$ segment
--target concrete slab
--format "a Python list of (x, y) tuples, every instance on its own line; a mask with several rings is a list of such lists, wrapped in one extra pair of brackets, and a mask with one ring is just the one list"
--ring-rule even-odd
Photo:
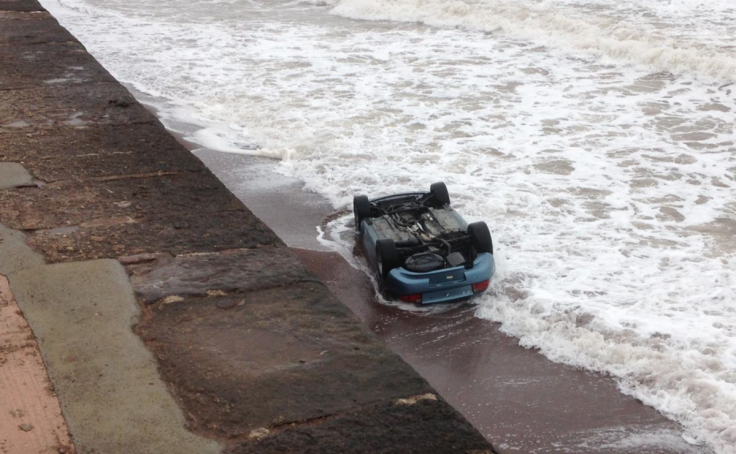
[(157, 121), (143, 124), (107, 126), (92, 125), (82, 128), (71, 128), (61, 127), (52, 129), (32, 130), (25, 128), (6, 129), (3, 133), (3, 143), (0, 147), (0, 161), (9, 161), (21, 163), (37, 178), (47, 183), (73, 179), (81, 180), (128, 174), (148, 174), (156, 172), (171, 172), (210, 173), (192, 153), (183, 153), (180, 145)]
[(35, 252), (26, 244), (24, 235), (20, 232), (12, 230), (0, 225), (0, 274), (4, 275), (8, 275), (14, 272), (29, 268), (33, 268), (44, 264), (43, 257)]
[[(221, 251), (279, 245), (283, 244), (273, 233), (247, 210), (243, 209), (238, 211), (233, 211), (201, 214), (196, 212), (175, 214), (161, 213), (154, 213), (143, 222), (130, 222), (126, 219), (108, 219), (104, 225), (81, 227), (74, 227), (35, 231), (27, 234), (27, 243), (35, 250), (43, 254), (49, 263), (102, 258), (111, 258), (158, 252), (174, 255)], [(5, 214), (0, 212), (0, 220)]]
[(114, 125), (157, 121), (148, 111), (135, 101), (131, 94), (120, 85), (115, 83), (91, 83), (82, 85), (69, 85), (61, 89), (57, 87), (48, 87), (0, 91), (0, 133), (26, 128), (81, 127), (95, 124), (106, 125)]
[[(27, 11), (7, 9), (0, 9), (0, 21), (2, 21), (2, 32), (0, 35), (0, 47), (5, 46), (67, 42), (75, 42), (76, 40), (68, 31), (59, 25), (55, 18), (45, 11), (38, 11), (31, 14)], [(16, 4), (20, 9), (21, 7), (17, 2)], [(28, 6), (32, 8), (35, 6)]]
[(44, 11), (40, 4), (35, 0), (0, 0), (0, 11), (12, 11), (23, 12), (40, 11)]
[(494, 452), (470, 426), (459, 422), (456, 411), (443, 401), (430, 395), (422, 396), (417, 403), (400, 403), (396, 401), (378, 404), (327, 419), (319, 424), (307, 424), (285, 430), (266, 433), (261, 437), (253, 437), (239, 444), (232, 450), (231, 454), (278, 454), (292, 452), (303, 454), (361, 454), (366, 453), (399, 454), (454, 453), (461, 454), (493, 454)]
[[(231, 194), (223, 190), (222, 184), (208, 172), (203, 171), (196, 174), (161, 171), (151, 174), (123, 175), (85, 181), (69, 180), (18, 191), (0, 191), (0, 211), (5, 212), (0, 217), (8, 227), (25, 230), (52, 229), (65, 226), (91, 227), (118, 222), (141, 222), (164, 213), (168, 215), (196, 213), (203, 216), (211, 213), (243, 210), (242, 204)], [(48, 203), (53, 198), (54, 204)]]
[(188, 453), (217, 453), (221, 450), (217, 443), (196, 436), (186, 430), (184, 416), (158, 375), (154, 358), (130, 328), (140, 314), (123, 267), (113, 259), (66, 264), (47, 265), (14, 273), (10, 277), (11, 287), (22, 310), (37, 337), (76, 446), (80, 453), (142, 453), (165, 452)]
[(0, 162), (0, 189), (11, 188), (17, 186), (24, 185), (32, 183), (33, 179), (29, 172), (20, 164), (11, 162)]
[(110, 176), (87, 181), (71, 180), (21, 190), (0, 190), (0, 221), (8, 227), (29, 232), (27, 241), (36, 250), (45, 254), (51, 262), (115, 257), (157, 252), (179, 254), (228, 250), (282, 244), (276, 235), (256, 218), (195, 158), (185, 154), (193, 159), (191, 172), (157, 172), (153, 174)]
[(0, 67), (4, 68), (0, 75), (0, 86), (3, 90), (39, 87), (57, 87), (65, 85), (87, 84), (93, 81), (113, 82), (114, 78), (88, 53), (82, 45), (76, 42), (63, 42), (59, 43), (33, 44), (16, 44), (12, 46), (0, 46)]
[[(260, 428), (273, 428), (327, 417), (379, 402), (435, 392), (431, 387), (402, 360), (384, 347), (347, 308), (334, 298), (324, 286), (317, 282), (304, 282), (267, 290), (219, 296), (166, 299), (147, 308), (136, 330), (158, 358), (162, 375), (171, 385), (189, 415), (197, 415), (190, 422), (194, 430), (209, 435), (230, 439), (244, 436)], [(366, 421), (365, 424), (380, 425), (379, 421)], [(407, 447), (412, 439), (406, 439), (401, 446)], [(299, 444), (291, 452), (302, 452)]]
[[(214, 254), (201, 254), (177, 257), (159, 256), (152, 260), (127, 266), (131, 281), (139, 300), (145, 303), (151, 303), (169, 296), (204, 296), (213, 291), (223, 291), (227, 293), (249, 291), (287, 285), (298, 281), (315, 280), (314, 276), (306, 270), (301, 262), (286, 247), (262, 248), (230, 251)], [(124, 262), (129, 261), (128, 257), (120, 259)]]
[(0, 276), (0, 453), (7, 454), (49, 453), (66, 453), (70, 454), (74, 452), (66, 424), (61, 413), (60, 405), (49, 380), (35, 339), (10, 291), (9, 283), (5, 277)]

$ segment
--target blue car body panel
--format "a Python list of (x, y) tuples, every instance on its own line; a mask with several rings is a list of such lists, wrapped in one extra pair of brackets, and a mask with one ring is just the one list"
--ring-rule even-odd
[(444, 303), (470, 298), (473, 294), (472, 285), (489, 280), (495, 272), (495, 265), (493, 256), (489, 253), (482, 253), (477, 256), (472, 268), (467, 269), (463, 266), (421, 273), (412, 272), (402, 268), (397, 268), (390, 271), (385, 281), (386, 288), (390, 293), (398, 295), (417, 294), (423, 294), (422, 304)]
[[(452, 302), (466, 299), (475, 295), (471, 286), (490, 279), (495, 272), (495, 264), (493, 255), (489, 253), (481, 253), (476, 256), (471, 269), (461, 266), (426, 272), (412, 272), (402, 267), (391, 270), (383, 281), (385, 289), (388, 293), (394, 296), (422, 294), (422, 304), (430, 304)], [(372, 219), (363, 219), (360, 227), (363, 250), (373, 265), (377, 266), (376, 242), (385, 237)], [(468, 223), (448, 205), (444, 210), (462, 229), (467, 229)], [(371, 200), (372, 202), (415, 195), (411, 193)]]

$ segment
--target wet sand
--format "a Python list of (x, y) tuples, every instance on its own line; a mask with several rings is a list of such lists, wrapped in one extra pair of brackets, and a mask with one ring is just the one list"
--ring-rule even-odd
[(195, 154), (258, 216), (276, 232), (320, 279), (390, 347), (421, 374), (501, 452), (544, 453), (706, 453), (707, 449), (686, 443), (682, 437), (682, 428), (653, 409), (630, 397), (621, 394), (612, 378), (549, 361), (536, 351), (519, 346), (518, 340), (502, 333), (498, 324), (476, 318), (473, 303), (463, 303), (440, 313), (410, 312), (378, 303), (371, 280), (361, 271), (352, 267), (337, 253), (325, 251), (316, 238), (316, 227), (335, 210), (317, 195), (304, 190), (300, 182), (274, 173), (275, 162), (269, 159), (199, 149)]

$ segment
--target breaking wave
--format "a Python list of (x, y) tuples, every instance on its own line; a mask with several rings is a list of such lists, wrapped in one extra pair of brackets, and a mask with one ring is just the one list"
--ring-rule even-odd
[[(633, 23), (629, 17), (617, 17), (608, 2), (604, 2), (593, 14), (582, 14), (558, 2), (502, 1), (420, 0), (331, 0), (335, 6), (332, 13), (352, 19), (416, 22), (434, 26), (460, 28), (494, 33), (499, 32), (508, 37), (527, 40), (558, 49), (584, 51), (611, 61), (644, 66), (655, 72), (690, 73), (712, 80), (729, 81), (736, 79), (736, 57), (734, 44), (726, 42), (707, 47), (695, 40), (699, 37), (683, 35), (682, 29), (661, 21)], [(705, 14), (692, 26), (718, 33), (717, 20), (724, 21), (723, 27), (730, 27), (728, 18), (722, 19), (724, 14), (734, 14), (734, 10), (716, 1), (702, 6), (712, 14)], [(727, 36), (735, 36), (736, 29), (729, 28)], [(631, 11), (625, 10), (629, 16)]]

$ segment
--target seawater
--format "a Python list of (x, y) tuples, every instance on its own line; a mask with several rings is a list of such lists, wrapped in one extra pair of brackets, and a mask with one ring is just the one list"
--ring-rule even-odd
[[(486, 220), (494, 233), (498, 273), (488, 294), (478, 300), (478, 317), (500, 322), (503, 330), (556, 361), (607, 373), (618, 379), (621, 389), (685, 425), (687, 440), (724, 454), (736, 452), (736, 134), (736, 4), (731, 0), (332, 0), (325, 2), (246, 0), (197, 1), (42, 0), (116, 77), (148, 95), (167, 100), (160, 113), (169, 124), (182, 120), (202, 126), (189, 138), (205, 146), (228, 152), (259, 154), (281, 159), (280, 171), (299, 178), (342, 210), (357, 193), (376, 195), (427, 188), (440, 179), (449, 185), (454, 206), (470, 220)], [(322, 239), (349, 255), (349, 214), (330, 224)]]

